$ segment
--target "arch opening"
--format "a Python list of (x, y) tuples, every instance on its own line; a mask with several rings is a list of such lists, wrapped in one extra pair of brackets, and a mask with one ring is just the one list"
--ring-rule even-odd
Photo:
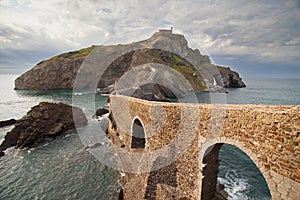
[(135, 119), (132, 128), (132, 133), (131, 148), (145, 148), (146, 144), (145, 132), (142, 124), (140, 120), (139, 119)]
[(221, 199), (271, 199), (270, 191), (266, 181), (262, 174), (255, 164), (247, 154), (237, 147), (229, 144), (217, 143), (217, 144), (210, 146), (206, 151), (203, 158), (203, 164), (205, 165), (202, 171), (203, 177), (202, 182), (201, 199), (205, 200), (212, 199), (218, 200)]

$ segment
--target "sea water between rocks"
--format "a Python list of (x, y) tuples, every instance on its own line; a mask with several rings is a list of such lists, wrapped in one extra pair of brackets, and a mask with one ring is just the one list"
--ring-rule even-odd
[[(0, 158), (0, 199), (6, 200), (17, 199), (101, 199), (105, 200), (116, 188), (119, 183), (119, 172), (103, 164), (86, 151), (78, 135), (75, 131), (70, 131), (53, 141), (32, 149), (19, 150), (9, 149), (6, 155)], [(226, 189), (230, 196), (229, 199), (254, 199), (258, 200), (267, 199), (271, 199), (269, 191), (264, 179), (255, 165), (244, 153), (237, 148), (226, 144), (221, 147), (219, 156), (220, 160), (220, 170), (218, 180), (225, 185)], [(231, 89), (227, 89), (229, 93), (226, 96), (226, 103), (233, 104), (273, 104), (277, 105), (281, 104), (286, 105), (300, 104), (300, 79), (245, 79), (246, 88)], [(13, 91), (13, 82), (17, 75), (0, 75), (0, 120), (15, 119), (19, 119), (29, 111), (31, 107), (42, 101), (61, 102), (72, 104), (72, 91)], [(92, 104), (96, 104), (96, 107), (107, 107), (107, 97), (89, 92), (76, 93), (81, 98), (90, 98), (91, 100), (91, 105), (75, 105), (83, 108), (89, 119), (93, 115), (93, 109)], [(198, 94), (199, 101), (203, 103), (210, 103), (209, 93)], [(5, 135), (12, 127), (0, 128), (0, 143), (3, 140)]]

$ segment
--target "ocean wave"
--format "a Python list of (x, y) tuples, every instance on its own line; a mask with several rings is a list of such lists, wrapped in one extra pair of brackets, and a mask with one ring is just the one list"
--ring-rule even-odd
[(219, 182), (225, 186), (225, 190), (228, 194), (229, 195), (228, 200), (252, 200), (248, 195), (250, 192), (252, 187), (250, 184), (248, 179), (244, 177), (242, 177), (234, 170), (230, 170), (226, 172), (225, 178), (218, 177), (218, 182)]
[(108, 118), (109, 114), (110, 113), (107, 113), (101, 116), (97, 117), (97, 120), (101, 121), (107, 118)]
[[(3, 151), (5, 154), (6, 155), (12, 154), (14, 158), (21, 150), (14, 147), (10, 147), (8, 148)], [(22, 157), (21, 158), (22, 160)]]

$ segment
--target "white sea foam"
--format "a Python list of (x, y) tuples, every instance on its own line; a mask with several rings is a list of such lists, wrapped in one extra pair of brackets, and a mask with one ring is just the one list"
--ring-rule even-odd
[(109, 113), (107, 113), (103, 115), (99, 118), (101, 120), (108, 117), (109, 115)]
[(107, 114), (103, 114), (102, 116), (97, 116), (96, 119), (91, 119), (93, 120), (102, 121), (102, 120), (107, 118), (109, 115), (109, 113), (105, 113)]
[(4, 151), (5, 155), (18, 151), (17, 150), (15, 147), (10, 147), (5, 150)]
[(71, 135), (73, 134), (68, 134), (63, 137), (67, 138), (73, 136)]
[(249, 183), (248, 179), (245, 178), (240, 176), (235, 170), (231, 170), (226, 173), (225, 178), (218, 178), (218, 181), (225, 186), (225, 190), (229, 195), (228, 199), (231, 200), (249, 200), (252, 198), (249, 198), (247, 194), (250, 192), (252, 186)]
[(46, 143), (42, 145), (44, 147), (49, 145), (49, 142)]

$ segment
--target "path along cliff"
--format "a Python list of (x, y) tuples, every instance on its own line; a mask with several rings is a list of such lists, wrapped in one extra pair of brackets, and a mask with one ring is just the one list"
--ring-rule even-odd
[[(237, 72), (233, 71), (228, 67), (224, 67), (213, 65), (207, 55), (202, 55), (198, 49), (193, 49), (189, 48), (188, 43), (183, 35), (170, 33), (166, 34), (162, 32), (155, 32), (149, 39), (142, 41), (123, 45), (97, 46), (93, 46), (76, 51), (69, 52), (58, 55), (37, 64), (31, 69), (23, 74), (15, 80), (15, 90), (44, 90), (67, 89), (72, 89), (79, 69), (84, 61), (90, 54), (99, 50), (105, 50), (109, 49), (116, 52), (122, 49), (130, 48), (135, 50), (127, 52), (116, 59), (108, 66), (103, 74), (99, 79), (98, 87), (107, 92), (111, 92), (111, 85), (127, 71), (136, 66), (147, 63), (152, 62), (158, 63), (169, 66), (181, 73), (189, 80), (195, 91), (210, 91), (214, 88), (210, 86), (217, 85), (224, 87), (245, 87), (244, 83)], [(88, 78), (81, 89), (91, 89), (92, 85)], [(107, 66), (96, 66), (92, 73), (96, 72), (98, 68)], [(196, 63), (198, 67), (196, 74), (194, 68)]]

